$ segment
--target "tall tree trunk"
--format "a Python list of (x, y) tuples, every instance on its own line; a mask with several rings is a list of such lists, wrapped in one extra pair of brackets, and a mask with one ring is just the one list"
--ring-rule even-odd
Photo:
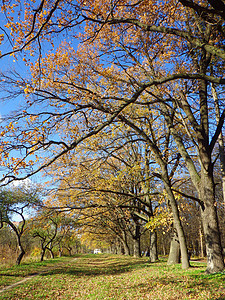
[(170, 250), (167, 263), (169, 265), (176, 264), (180, 263), (180, 246), (178, 236), (176, 231), (174, 228), (173, 233), (173, 234), (170, 245)]
[(150, 254), (149, 258), (150, 262), (154, 262), (158, 260), (158, 256), (157, 241), (157, 234), (156, 230), (152, 230), (154, 231), (150, 231), (150, 246), (149, 251), (150, 249)]
[(181, 260), (182, 265), (182, 269), (186, 269), (190, 267), (188, 253), (185, 236), (182, 224), (180, 219), (179, 212), (177, 205), (176, 200), (170, 186), (165, 184), (166, 190), (167, 190), (167, 194), (169, 199), (169, 203), (173, 214), (174, 226), (174, 227), (176, 230), (180, 246)]
[[(180, 153), (185, 161), (187, 167), (192, 181), (198, 193), (201, 205), (201, 214), (206, 247), (207, 257), (207, 272), (212, 273), (216, 272), (223, 271), (224, 267), (224, 263), (222, 254), (222, 250), (216, 208), (215, 204), (216, 204), (214, 188), (213, 175), (213, 165), (211, 161), (211, 152), (208, 141), (208, 136), (206, 129), (204, 135), (206, 139), (203, 138), (202, 132), (198, 132), (198, 148), (199, 156), (198, 156), (201, 166), (201, 175), (197, 170), (192, 159), (189, 154), (185, 148), (181, 137), (172, 126), (173, 126), (172, 120), (169, 118), (167, 118), (168, 124), (170, 127), (178, 147)], [(203, 104), (201, 110), (207, 110)], [(203, 118), (202, 124), (206, 120)], [(202, 127), (207, 126), (203, 124)], [(179, 231), (178, 234), (179, 237)]]
[[(171, 208), (174, 220), (174, 225), (177, 231), (178, 236), (180, 244), (181, 252), (182, 264), (182, 268), (185, 269), (189, 268), (190, 264), (189, 263), (188, 254), (185, 237), (183, 227), (179, 215), (179, 211), (177, 205), (176, 200), (173, 193), (172, 188), (170, 177), (168, 173), (167, 165), (165, 161), (162, 156), (162, 154), (156, 144), (154, 144), (145, 132), (123, 117), (121, 117), (122, 120), (139, 134), (144, 137), (146, 142), (151, 149), (154, 154), (155, 158), (161, 169), (161, 178), (163, 182), (168, 196), (169, 204)], [(166, 104), (161, 103), (161, 109), (164, 114), (169, 127), (171, 132), (172, 132), (173, 121), (168, 113), (168, 108)], [(182, 157), (183, 153), (180, 153)]]
[(121, 239), (123, 246), (125, 254), (124, 252), (125, 255), (130, 255), (130, 249), (128, 243), (128, 239), (126, 231), (124, 231), (126, 230), (122, 231), (122, 234), (123, 238)]
[[(218, 138), (219, 150), (220, 164), (221, 168), (222, 182), (222, 189), (223, 193), (224, 209), (225, 207), (225, 153), (224, 138), (222, 132), (222, 130)], [(219, 124), (220, 116), (220, 112), (219, 101), (215, 86), (213, 83), (211, 84), (213, 99), (214, 97), (214, 101), (216, 117), (217, 124)]]
[(201, 180), (200, 191), (199, 189), (200, 198), (204, 203), (201, 207), (201, 212), (203, 228), (205, 240), (207, 259), (207, 268), (206, 272), (210, 273), (221, 272), (224, 268), (224, 261), (222, 252), (222, 248), (219, 229), (215, 198), (214, 185), (212, 178), (207, 174), (203, 174), (204, 170), (202, 173)]

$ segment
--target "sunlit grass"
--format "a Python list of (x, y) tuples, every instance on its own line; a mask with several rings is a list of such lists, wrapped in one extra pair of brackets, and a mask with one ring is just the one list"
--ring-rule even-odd
[(221, 273), (212, 275), (208, 275), (204, 272), (206, 267), (204, 263), (192, 263), (192, 267), (188, 271), (181, 270), (180, 265), (172, 266), (167, 266), (165, 260), (161, 260), (156, 263), (149, 264), (147, 258), (136, 259), (131, 257), (107, 255), (88, 255), (70, 258), (65, 257), (58, 259), (45, 261), (42, 263), (36, 263), (24, 264), (6, 269), (0, 269), (1, 278), (0, 283), (2, 287), (20, 280), (35, 273), (39, 274), (24, 283), (4, 292), (0, 293), (0, 299), (94, 299), (98, 300), (103, 299), (172, 299), (209, 299), (213, 300), (218, 299), (225, 299), (225, 273)]

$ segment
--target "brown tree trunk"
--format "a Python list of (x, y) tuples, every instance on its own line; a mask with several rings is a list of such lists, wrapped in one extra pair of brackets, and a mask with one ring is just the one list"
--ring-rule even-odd
[(16, 263), (18, 265), (20, 265), (22, 259), (25, 254), (25, 252), (21, 244), (21, 242), (18, 247), (19, 249), (19, 254), (17, 258)]
[(140, 226), (139, 224), (135, 224), (135, 234), (133, 238), (133, 243), (134, 249), (133, 256), (136, 257), (141, 257), (140, 244)]
[(127, 239), (128, 241), (128, 239), (126, 231), (123, 231), (122, 233), (123, 239), (121, 239), (123, 246), (124, 250), (124, 254), (126, 255), (130, 255), (130, 249), (128, 243)]
[(46, 249), (42, 249), (40, 261), (42, 262), (44, 260), (45, 250)]

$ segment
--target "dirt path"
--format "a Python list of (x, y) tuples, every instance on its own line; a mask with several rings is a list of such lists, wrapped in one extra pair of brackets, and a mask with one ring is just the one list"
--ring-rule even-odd
[(15, 283), (5, 287), (1, 289), (0, 288), (0, 293), (1, 293), (12, 288), (25, 282), (28, 280), (32, 279), (34, 277), (39, 275), (38, 273), (36, 274), (34, 274), (28, 277), (24, 278), (24, 279), (19, 281)]
[[(33, 274), (15, 283), (5, 287), (1, 289), (0, 288), (0, 293), (1, 293), (12, 288), (25, 282), (31, 279), (36, 276), (46, 273), (46, 271), (44, 271), (42, 272)], [(78, 260), (76, 259), (78, 258), (74, 258), (74, 259), (71, 260), (73, 261)]]

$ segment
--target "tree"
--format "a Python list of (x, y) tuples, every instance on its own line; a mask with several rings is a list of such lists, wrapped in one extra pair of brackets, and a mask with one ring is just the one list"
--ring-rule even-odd
[(54, 254), (52, 250), (54, 246), (54, 243), (56, 240), (59, 225), (58, 222), (58, 217), (47, 210), (42, 209), (36, 217), (32, 223), (32, 234), (34, 238), (38, 238), (40, 242), (41, 248), (41, 256), (40, 260), (43, 261), (47, 249), (51, 253), (51, 257), (54, 258)]
[(77, 253), (81, 245), (80, 241), (78, 238), (78, 229), (79, 227), (77, 222), (72, 218), (62, 213), (59, 216), (59, 222), (58, 231), (56, 239), (54, 243), (56, 248), (57, 246), (59, 250), (59, 256), (61, 256), (63, 252), (64, 249), (68, 251), (71, 256), (73, 248)]
[[(24, 188), (13, 188), (6, 190), (0, 190), (0, 228), (3, 228), (4, 223), (10, 226), (16, 236), (19, 252), (18, 256), (16, 260), (16, 264), (19, 265), (21, 261), (25, 254), (24, 246), (23, 245), (21, 239), (24, 234), (26, 230), (26, 222), (25, 215), (26, 211), (40, 204), (40, 201), (37, 194), (37, 191)], [(16, 223), (12, 219), (16, 216), (20, 218), (20, 221)]]
[(79, 243), (76, 231), (78, 227), (77, 221), (71, 218), (69, 214), (59, 210), (55, 210), (49, 206), (50, 207), (46, 207), (46, 202), (39, 210), (35, 216), (30, 223), (30, 230), (32, 234), (33, 238), (39, 240), (41, 248), (41, 256), (40, 260), (43, 261), (47, 250), (49, 251), (52, 258), (54, 258), (56, 249), (59, 251), (59, 256), (62, 256), (63, 248), (68, 250), (70, 255), (74, 244), (77, 248)]

